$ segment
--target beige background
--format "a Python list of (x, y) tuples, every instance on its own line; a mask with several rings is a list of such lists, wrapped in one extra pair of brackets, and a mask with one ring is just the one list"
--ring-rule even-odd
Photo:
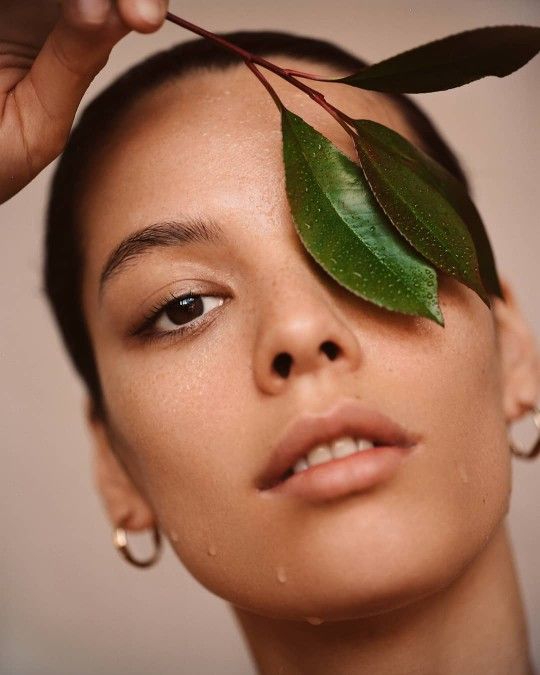
[[(157, 568), (139, 571), (122, 562), (112, 547), (109, 528), (93, 490), (89, 468), (89, 444), (81, 415), (82, 389), (66, 359), (40, 291), (41, 243), (45, 197), (51, 174), (50, 168), (0, 210), (0, 290), (2, 301), (0, 340), (0, 416), (1, 430), (0, 515), (2, 527), (0, 630), (0, 673), (13, 675), (168, 674), (174, 673), (243, 675), (254, 672), (241, 638), (224, 602), (206, 591), (187, 575), (169, 549)], [(538, 214), (540, 155), (538, 120), (540, 105), (540, 57), (518, 73), (503, 81), (491, 78), (453, 92), (419, 97), (458, 151), (472, 177), (476, 201), (490, 229), (501, 270), (514, 282), (521, 304), (537, 335), (540, 331), (539, 275), (540, 225)], [(540, 24), (540, 0), (350, 0), (242, 1), (179, 0), (172, 3), (172, 10), (215, 31), (242, 29), (282, 29), (330, 39), (373, 61), (440, 36), (472, 27), (506, 23)], [(538, 524), (540, 461), (535, 464), (515, 463), (515, 483), (510, 521), (530, 625), (533, 652), (540, 665), (540, 540)], [(153, 36), (131, 35), (116, 49), (105, 72), (96, 79), (91, 94), (140, 57), (191, 36), (177, 27), (168, 25)]]

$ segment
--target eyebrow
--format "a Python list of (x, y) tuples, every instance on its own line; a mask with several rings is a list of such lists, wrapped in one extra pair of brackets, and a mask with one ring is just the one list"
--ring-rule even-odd
[(128, 263), (150, 253), (157, 248), (170, 247), (177, 247), (193, 243), (218, 243), (224, 239), (222, 230), (216, 222), (210, 219), (204, 220), (199, 217), (187, 217), (180, 220), (170, 220), (152, 224), (128, 236), (111, 252), (101, 272), (99, 284), (99, 295), (101, 296), (106, 283), (114, 276), (118, 274)]

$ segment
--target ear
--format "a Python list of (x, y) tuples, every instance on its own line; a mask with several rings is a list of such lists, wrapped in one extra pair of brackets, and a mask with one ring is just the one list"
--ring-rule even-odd
[(498, 298), (493, 300), (493, 309), (497, 329), (503, 377), (503, 405), (507, 422), (512, 422), (536, 406), (540, 392), (540, 359), (539, 352), (532, 333), (522, 314), (510, 285), (506, 282), (502, 282), (504, 301)]
[(155, 524), (155, 518), (151, 509), (147, 502), (137, 489), (125, 469), (119, 461), (113, 450), (106, 424), (102, 416), (96, 413), (92, 400), (88, 397), (86, 405), (86, 419), (93, 441), (93, 461), (94, 483), (102, 498), (107, 513), (111, 522), (114, 527), (121, 526), (129, 530), (141, 530), (151, 527)]

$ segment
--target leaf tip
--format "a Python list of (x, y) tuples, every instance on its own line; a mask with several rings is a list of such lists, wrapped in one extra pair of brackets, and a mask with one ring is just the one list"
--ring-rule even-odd
[(435, 301), (433, 308), (430, 310), (430, 314), (429, 318), (443, 328), (445, 327), (445, 322), (443, 314), (438, 301)]

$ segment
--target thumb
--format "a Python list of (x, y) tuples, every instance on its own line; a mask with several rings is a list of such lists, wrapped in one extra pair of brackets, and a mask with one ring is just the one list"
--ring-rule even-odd
[(30, 153), (34, 147), (38, 152), (33, 162), (38, 171), (61, 152), (67, 139), (79, 104), (90, 83), (107, 62), (111, 51), (115, 44), (133, 28), (145, 33), (156, 29), (163, 21), (166, 10), (165, 3), (154, 2), (163, 9), (161, 20), (154, 15), (155, 25), (133, 25), (134, 21), (128, 23), (111, 4), (111, 0), (64, 0), (61, 15), (35, 60), (28, 74), (17, 86), (17, 95), (27, 137), (26, 142)]

